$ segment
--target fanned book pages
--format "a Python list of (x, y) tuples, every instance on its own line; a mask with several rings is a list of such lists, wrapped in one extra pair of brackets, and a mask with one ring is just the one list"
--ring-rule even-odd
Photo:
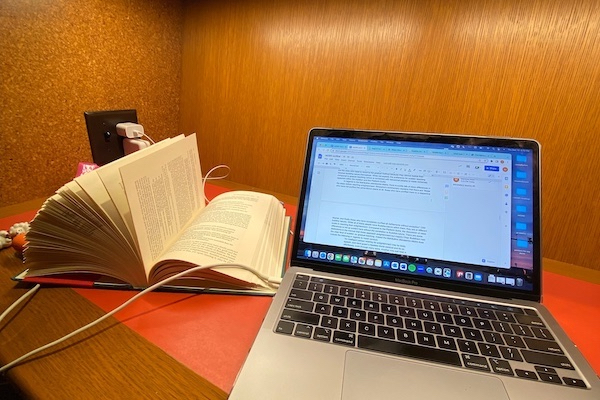
[[(165, 140), (112, 162), (77, 178), (62, 187), (44, 203), (32, 222), (24, 255), (25, 271), (16, 279), (52, 283), (70, 282), (76, 284), (80, 278), (104, 286), (120, 285), (136, 288), (143, 288), (195, 266), (225, 263), (246, 265), (257, 270), (264, 276), (277, 278), (283, 276), (289, 226), (283, 205), (273, 196), (256, 192), (242, 191), (226, 192), (205, 203), (197, 144), (195, 134)], [(210, 290), (256, 294), (273, 294), (275, 289), (247, 270), (231, 268), (213, 268), (196, 272), (169, 283), (171, 289)]]

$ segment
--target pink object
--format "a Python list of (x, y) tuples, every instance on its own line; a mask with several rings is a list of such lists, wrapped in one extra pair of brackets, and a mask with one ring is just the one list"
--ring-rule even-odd
[(80, 162), (78, 165), (76, 177), (80, 176), (86, 173), (98, 168), (99, 167), (97, 164), (93, 163)]

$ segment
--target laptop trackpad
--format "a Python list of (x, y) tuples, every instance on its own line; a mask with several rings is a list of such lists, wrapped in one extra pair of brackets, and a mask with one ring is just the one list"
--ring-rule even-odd
[(421, 363), (352, 351), (348, 351), (346, 355), (342, 396), (343, 400), (385, 399), (396, 398), (400, 395), (406, 399), (466, 399), (507, 400), (508, 396), (501, 380), (496, 377), (456, 370), (435, 365), (426, 365)]

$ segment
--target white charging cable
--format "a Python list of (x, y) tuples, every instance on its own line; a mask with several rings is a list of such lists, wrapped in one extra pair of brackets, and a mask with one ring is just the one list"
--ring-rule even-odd
[[(29, 352), (0, 368), (0, 374), (1, 374), (30, 357), (43, 351), (59, 344), (100, 323), (123, 309), (146, 294), (172, 281), (191, 273), (206, 269), (215, 268), (233, 268), (242, 269), (251, 272), (271, 288), (277, 289), (281, 281), (279, 278), (268, 277), (251, 267), (241, 264), (212, 264), (214, 265), (196, 266), (167, 278), (141, 291), (127, 301), (101, 317), (74, 331), (56, 340)], [(21, 302), (36, 291), (40, 287), (37, 285), (20, 298), (3, 313), (0, 319), (4, 317)]]
[[(204, 193), (206, 193), (205, 187), (207, 180), (214, 180), (225, 179), (229, 174), (231, 170), (231, 168), (227, 165), (222, 164), (214, 167), (209, 170), (206, 174), (202, 181), (202, 188)], [(220, 169), (223, 168), (227, 169), (226, 173), (223, 175), (216, 177), (211, 177), (209, 176), (217, 170)], [(206, 194), (204, 194), (205, 200), (207, 204), (211, 201), (206, 197)]]

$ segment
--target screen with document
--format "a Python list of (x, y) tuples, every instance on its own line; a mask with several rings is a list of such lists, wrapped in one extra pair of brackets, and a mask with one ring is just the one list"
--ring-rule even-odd
[(436, 140), (414, 141), (407, 138), (357, 138), (313, 135), (309, 144), (310, 157), (306, 166), (299, 244), (295, 254), (297, 258), (364, 269), (378, 269), (394, 273), (483, 285), (505, 286), (520, 290), (531, 290), (531, 276), (534, 263), (534, 238), (536, 225), (533, 220), (535, 202), (534, 189), (538, 166), (535, 150), (531, 148), (487, 146), (480, 143), (468, 144), (452, 141), (445, 142), (438, 135)]

